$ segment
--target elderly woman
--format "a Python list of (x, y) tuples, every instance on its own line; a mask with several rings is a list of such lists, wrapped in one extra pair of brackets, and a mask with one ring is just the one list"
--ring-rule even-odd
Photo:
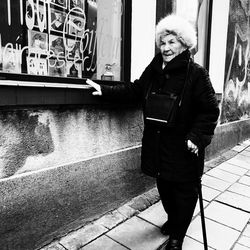
[(141, 164), (142, 171), (146, 174), (156, 178), (157, 187), (165, 210), (168, 216), (168, 221), (164, 223), (161, 229), (162, 234), (170, 235), (166, 250), (181, 250), (184, 237), (191, 221), (198, 197), (198, 187), (203, 170), (204, 162), (204, 149), (211, 141), (219, 114), (219, 110), (214, 91), (209, 78), (207, 70), (192, 61), (190, 50), (196, 46), (196, 34), (194, 29), (188, 21), (176, 15), (169, 15), (159, 21), (156, 27), (156, 44), (160, 51), (146, 68), (140, 78), (133, 83), (128, 83), (112, 86), (101, 86), (89, 80), (86, 81), (95, 88), (94, 95), (102, 95), (111, 99), (131, 98), (139, 101), (143, 104), (144, 118), (144, 129), (142, 141)]

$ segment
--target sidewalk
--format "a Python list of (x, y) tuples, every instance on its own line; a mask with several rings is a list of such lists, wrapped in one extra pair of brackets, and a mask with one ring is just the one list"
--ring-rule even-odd
[[(210, 250), (245, 250), (250, 249), (250, 140), (247, 140), (228, 151), (217, 158), (205, 163), (205, 173), (202, 179), (203, 189), (203, 202), (205, 210), (206, 224), (208, 245)], [(97, 250), (101, 249), (106, 250), (124, 250), (128, 249), (135, 250), (161, 250), (166, 243), (168, 237), (161, 235), (159, 228), (167, 220), (167, 216), (163, 210), (156, 187), (119, 208), (105, 215), (92, 223), (72, 232), (60, 239), (41, 249), (42, 250)], [(199, 210), (198, 204), (183, 244), (183, 250), (203, 250), (203, 242)]]

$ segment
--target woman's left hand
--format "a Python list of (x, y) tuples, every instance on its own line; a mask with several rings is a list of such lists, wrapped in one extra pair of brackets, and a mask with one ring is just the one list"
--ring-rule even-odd
[(198, 156), (198, 148), (191, 140), (187, 140), (187, 147), (189, 151), (190, 149), (190, 151)]
[(97, 95), (101, 96), (102, 94), (101, 88), (99, 84), (96, 83), (89, 79), (88, 80), (87, 78), (86, 83), (93, 87), (96, 91), (95, 91), (91, 94), (96, 95)]

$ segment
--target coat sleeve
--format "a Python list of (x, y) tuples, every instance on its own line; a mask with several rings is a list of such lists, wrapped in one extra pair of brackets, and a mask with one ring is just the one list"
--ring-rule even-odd
[(103, 97), (110, 100), (121, 101), (125, 101), (123, 100), (130, 101), (141, 102), (143, 99), (145, 93), (145, 89), (146, 89), (150, 78), (151, 72), (151, 67), (150, 65), (146, 67), (146, 68), (142, 74), (139, 79), (138, 79), (133, 82), (126, 82), (120, 83), (116, 85), (111, 86), (107, 85), (101, 85), (101, 89)]
[(200, 67), (197, 69), (199, 70), (198, 77), (193, 89), (194, 93), (194, 100), (196, 110), (193, 122), (190, 131), (187, 136), (187, 139), (191, 140), (195, 144), (201, 149), (204, 148), (210, 144), (212, 139), (219, 115), (219, 110), (218, 103), (216, 98), (215, 93), (210, 80), (208, 72), (204, 68)]

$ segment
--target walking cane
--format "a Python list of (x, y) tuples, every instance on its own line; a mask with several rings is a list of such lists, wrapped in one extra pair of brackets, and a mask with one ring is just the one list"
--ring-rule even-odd
[[(204, 250), (208, 250), (207, 239), (206, 231), (205, 220), (204, 209), (203, 205), (202, 190), (201, 178), (199, 176), (198, 191), (198, 196), (200, 208), (201, 220), (202, 230), (203, 236)], [(201, 165), (202, 163), (201, 159), (198, 159), (198, 161)], [(202, 168), (204, 167), (202, 166), (201, 166)]]

